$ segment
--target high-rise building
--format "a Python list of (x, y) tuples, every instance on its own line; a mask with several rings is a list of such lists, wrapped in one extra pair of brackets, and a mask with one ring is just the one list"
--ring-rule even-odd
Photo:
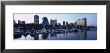
[(63, 21), (63, 25), (65, 25), (65, 21)]
[(57, 25), (57, 19), (53, 20), (51, 18), (50, 23), (50, 25), (54, 25), (53, 26)]
[(66, 25), (68, 25), (68, 22), (66, 22)]
[(22, 21), (18, 20), (18, 24), (21, 24), (21, 22)]
[(86, 18), (82, 18), (84, 19), (79, 19), (76, 21), (76, 25), (85, 26), (86, 28), (87, 24), (86, 22), (87, 22)]
[(38, 15), (34, 15), (34, 24), (39, 24), (39, 16)]
[(25, 24), (25, 21), (21, 21), (22, 24)]
[(87, 27), (87, 18), (84, 18), (85, 27)]
[(49, 25), (49, 23), (47, 17), (43, 17), (42, 20), (43, 20), (42, 24), (45, 25)]

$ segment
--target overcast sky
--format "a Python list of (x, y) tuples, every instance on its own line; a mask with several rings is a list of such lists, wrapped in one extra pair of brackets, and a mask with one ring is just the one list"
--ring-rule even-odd
[(77, 20), (80, 19), (87, 18), (87, 25), (91, 25), (91, 24), (96, 26), (97, 24), (97, 14), (95, 13), (27, 13), (25, 14), (14, 14), (14, 17), (13, 17), (16, 23), (18, 23), (18, 20), (25, 21), (27, 23), (34, 23), (34, 15), (38, 15), (39, 17), (39, 23), (42, 23), (42, 19), (43, 17), (47, 17), (50, 24), (50, 19), (57, 19), (57, 23), (59, 23), (63, 24), (63, 21), (67, 21), (69, 23), (73, 23)]

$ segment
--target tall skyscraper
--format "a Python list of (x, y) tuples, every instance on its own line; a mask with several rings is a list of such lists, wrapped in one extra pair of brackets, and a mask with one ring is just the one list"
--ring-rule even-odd
[(49, 25), (49, 23), (47, 17), (43, 17), (42, 20), (43, 20), (42, 24), (45, 25)]
[(38, 15), (34, 15), (34, 24), (39, 24), (39, 16)]
[(21, 22), (22, 21), (18, 20), (18, 24), (21, 24)]
[(63, 21), (63, 25), (65, 25), (65, 21)]
[(82, 18), (84, 19), (79, 19), (76, 21), (76, 25), (78, 25), (86, 27), (87, 25), (86, 21), (87, 22), (86, 18)]
[(53, 26), (57, 25), (57, 19), (53, 20), (51, 18), (50, 23), (50, 25), (54, 25)]
[(68, 22), (66, 22), (66, 25), (68, 25)]
[(84, 22), (85, 26), (84, 27), (88, 26), (87, 25), (87, 18), (84, 18)]

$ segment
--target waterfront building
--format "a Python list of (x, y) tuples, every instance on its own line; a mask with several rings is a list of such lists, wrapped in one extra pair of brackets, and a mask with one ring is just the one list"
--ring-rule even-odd
[(39, 16), (38, 15), (34, 15), (34, 24), (39, 24)]
[(21, 22), (22, 21), (18, 20), (18, 24), (21, 24)]
[(43, 20), (42, 24), (45, 25), (49, 25), (48, 18), (47, 17), (43, 17), (42, 20)]
[(51, 19), (50, 21), (50, 25), (54, 26), (57, 25), (57, 19), (53, 20)]
[(82, 18), (84, 19), (78, 19), (75, 23), (76, 26), (80, 26), (85, 27), (87, 26), (87, 22), (86, 18)]
[(21, 24), (25, 24), (25, 21), (21, 21)]
[(87, 27), (87, 18), (82, 19), (84, 20), (84, 27)]
[(73, 26), (75, 24), (73, 23), (69, 23), (69, 25)]
[(61, 23), (57, 23), (57, 25), (61, 25)]
[(63, 21), (63, 25), (65, 25), (65, 21)]
[(66, 25), (68, 25), (68, 22), (66, 22)]

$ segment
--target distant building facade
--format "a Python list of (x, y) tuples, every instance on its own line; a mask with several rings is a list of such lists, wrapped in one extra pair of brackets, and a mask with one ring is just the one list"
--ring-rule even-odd
[(22, 21), (18, 20), (18, 24), (25, 24), (25, 21)]
[(21, 24), (21, 22), (22, 21), (18, 20), (18, 24)]
[(34, 24), (39, 24), (39, 16), (38, 15), (34, 15)]
[(84, 19), (78, 19), (75, 23), (76, 26), (80, 26), (85, 27), (87, 26), (87, 22), (86, 18), (82, 18)]
[(57, 23), (57, 25), (61, 25), (61, 23)]
[(66, 25), (68, 25), (68, 22), (66, 22)]
[(74, 23), (71, 23), (68, 25), (73, 26), (74, 26)]
[(21, 21), (21, 24), (25, 24), (25, 21)]
[(49, 25), (49, 23), (47, 17), (43, 17), (42, 20), (43, 20), (42, 24), (45, 25)]
[(50, 23), (50, 25), (54, 25), (53, 26), (57, 25), (57, 19), (53, 20), (51, 18)]
[(63, 25), (65, 25), (65, 21), (63, 21)]

